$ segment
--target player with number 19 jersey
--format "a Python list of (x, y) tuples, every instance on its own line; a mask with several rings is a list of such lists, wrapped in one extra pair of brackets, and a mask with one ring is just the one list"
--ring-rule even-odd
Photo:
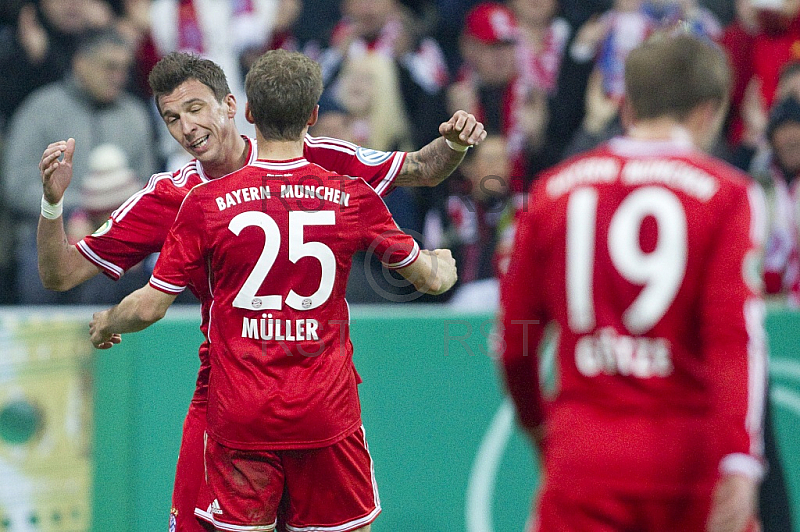
[[(532, 187), (528, 211), (522, 213), (510, 269), (502, 288), (504, 340), (503, 364), (509, 389), (525, 427), (544, 426), (544, 467), (550, 488), (572, 490), (581, 485), (633, 493), (709, 493), (720, 473), (744, 473), (757, 477), (762, 468), (761, 429), (765, 381), (764, 306), (760, 295), (759, 262), (764, 220), (763, 201), (745, 175), (693, 148), (689, 140), (648, 141), (620, 138), (546, 172)], [(548, 325), (556, 324), (557, 391), (546, 399), (540, 387), (536, 355)]]
[(258, 161), (224, 178), (196, 186), (187, 196), (166, 241), (150, 282), (155, 289), (174, 294), (205, 276), (211, 300), (208, 338), (210, 345), (211, 374), (208, 419), (208, 435), (229, 448), (248, 450), (313, 449), (334, 444), (360, 427), (360, 410), (348, 328), (349, 312), (344, 296), (353, 253), (370, 249), (390, 268), (402, 268), (414, 262), (421, 252), (413, 239), (399, 230), (378, 194), (360, 178), (341, 177), (300, 159), (283, 162)]

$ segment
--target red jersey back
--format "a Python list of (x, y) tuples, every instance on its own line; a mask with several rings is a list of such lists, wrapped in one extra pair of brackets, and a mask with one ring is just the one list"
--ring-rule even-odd
[[(534, 427), (546, 419), (552, 445), (548, 473), (565, 481), (579, 475), (641, 489), (673, 489), (687, 482), (713, 482), (718, 467), (752, 473), (760, 468), (760, 430), (765, 374), (763, 311), (758, 274), (764, 205), (746, 177), (727, 165), (694, 150), (688, 142), (643, 142), (621, 138), (545, 173), (531, 189), (529, 211), (522, 214), (511, 266), (502, 291), (506, 345), (503, 359), (510, 390), (524, 424)], [(558, 390), (550, 404), (541, 399), (535, 357), (547, 324), (557, 325)]]
[(409, 266), (420, 253), (415, 241), (398, 229), (378, 194), (361, 179), (338, 176), (302, 159), (285, 162), (258, 161), (233, 174), (195, 187), (188, 195), (169, 234), (151, 280), (152, 287), (175, 294), (204, 274), (211, 298), (209, 331), (211, 374), (208, 419), (210, 433), (223, 444), (240, 449), (277, 449), (330, 446), (360, 426), (360, 410), (348, 328), (349, 314), (344, 295), (353, 252), (371, 249), (390, 267)]
[[(77, 249), (107, 276), (116, 279), (149, 255), (160, 251), (184, 198), (193, 187), (210, 180), (199, 161), (193, 160), (173, 173), (154, 174), (146, 187), (129, 198), (113, 213), (108, 221), (93, 234), (78, 242)], [(304, 142), (304, 156), (310, 161), (338, 174), (362, 177), (378, 194), (385, 195), (393, 189), (393, 183), (405, 160), (406, 152), (380, 152), (363, 148), (342, 140), (306, 135)], [(207, 343), (200, 345), (199, 355), (201, 362), (194, 399), (203, 401), (207, 398), (208, 370)], [(201, 302), (202, 332), (207, 334), (209, 297), (204, 281), (202, 279), (189, 285)], [(255, 139), (244, 137), (249, 148), (248, 165), (256, 160), (257, 148)]]

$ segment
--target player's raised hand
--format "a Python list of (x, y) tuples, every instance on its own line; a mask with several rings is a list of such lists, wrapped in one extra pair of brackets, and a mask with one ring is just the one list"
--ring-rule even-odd
[(39, 166), (45, 200), (54, 205), (60, 201), (72, 178), (72, 162), (75, 149), (75, 138), (69, 138), (69, 140), (52, 143), (44, 150)]
[(105, 325), (107, 322), (108, 310), (94, 313), (89, 326), (91, 341), (95, 348), (100, 349), (108, 349), (121, 342), (121, 338), (120, 334), (107, 332), (105, 330)]
[(707, 523), (707, 532), (750, 532), (753, 528), (756, 505), (757, 489), (758, 483), (753, 478), (738, 474), (730, 474), (724, 476), (718, 481), (713, 493), (711, 509)]
[(482, 123), (475, 118), (475, 116), (462, 110), (458, 110), (454, 114), (447, 122), (442, 123), (439, 127), (439, 132), (443, 137), (451, 142), (465, 146), (475, 146), (485, 139), (487, 134)]

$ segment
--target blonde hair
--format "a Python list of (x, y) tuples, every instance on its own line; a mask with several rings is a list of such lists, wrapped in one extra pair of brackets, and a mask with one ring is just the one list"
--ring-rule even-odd
[(351, 114), (355, 113), (354, 104), (348, 93), (348, 84), (356, 74), (366, 74), (369, 78), (370, 87), (372, 98), (366, 111), (367, 116), (358, 117), (367, 119), (369, 126), (369, 133), (366, 147), (380, 151), (397, 150), (409, 151), (414, 148), (411, 135), (411, 128), (401, 93), (397, 68), (393, 60), (375, 52), (368, 52), (364, 54), (351, 57), (343, 64), (340, 83), (337, 92), (337, 98), (344, 109)]

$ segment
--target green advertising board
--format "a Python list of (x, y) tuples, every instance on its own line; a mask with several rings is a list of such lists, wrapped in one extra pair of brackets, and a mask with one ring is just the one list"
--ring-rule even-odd
[[(0, 529), (51, 532), (149, 532), (167, 530), (172, 485), (183, 420), (191, 397), (198, 368), (197, 349), (201, 341), (198, 308), (172, 309), (166, 319), (144, 332), (124, 336), (122, 343), (110, 350), (93, 352), (88, 344), (87, 325), (92, 309), (0, 312), (0, 347), (5, 356), (0, 366)], [(364, 421), (384, 510), (372, 528), (376, 532), (393, 532), (398, 530), (488, 532), (523, 531), (539, 475), (534, 453), (514, 425), (513, 412), (502, 393), (495, 362), (486, 347), (494, 319), (488, 314), (460, 314), (436, 305), (353, 308), (352, 331), (356, 366), (363, 379), (360, 389)], [(800, 462), (792, 459), (800, 450), (800, 314), (774, 310), (767, 318), (771, 349), (772, 399), (785, 470), (796, 513), (800, 513)]]

